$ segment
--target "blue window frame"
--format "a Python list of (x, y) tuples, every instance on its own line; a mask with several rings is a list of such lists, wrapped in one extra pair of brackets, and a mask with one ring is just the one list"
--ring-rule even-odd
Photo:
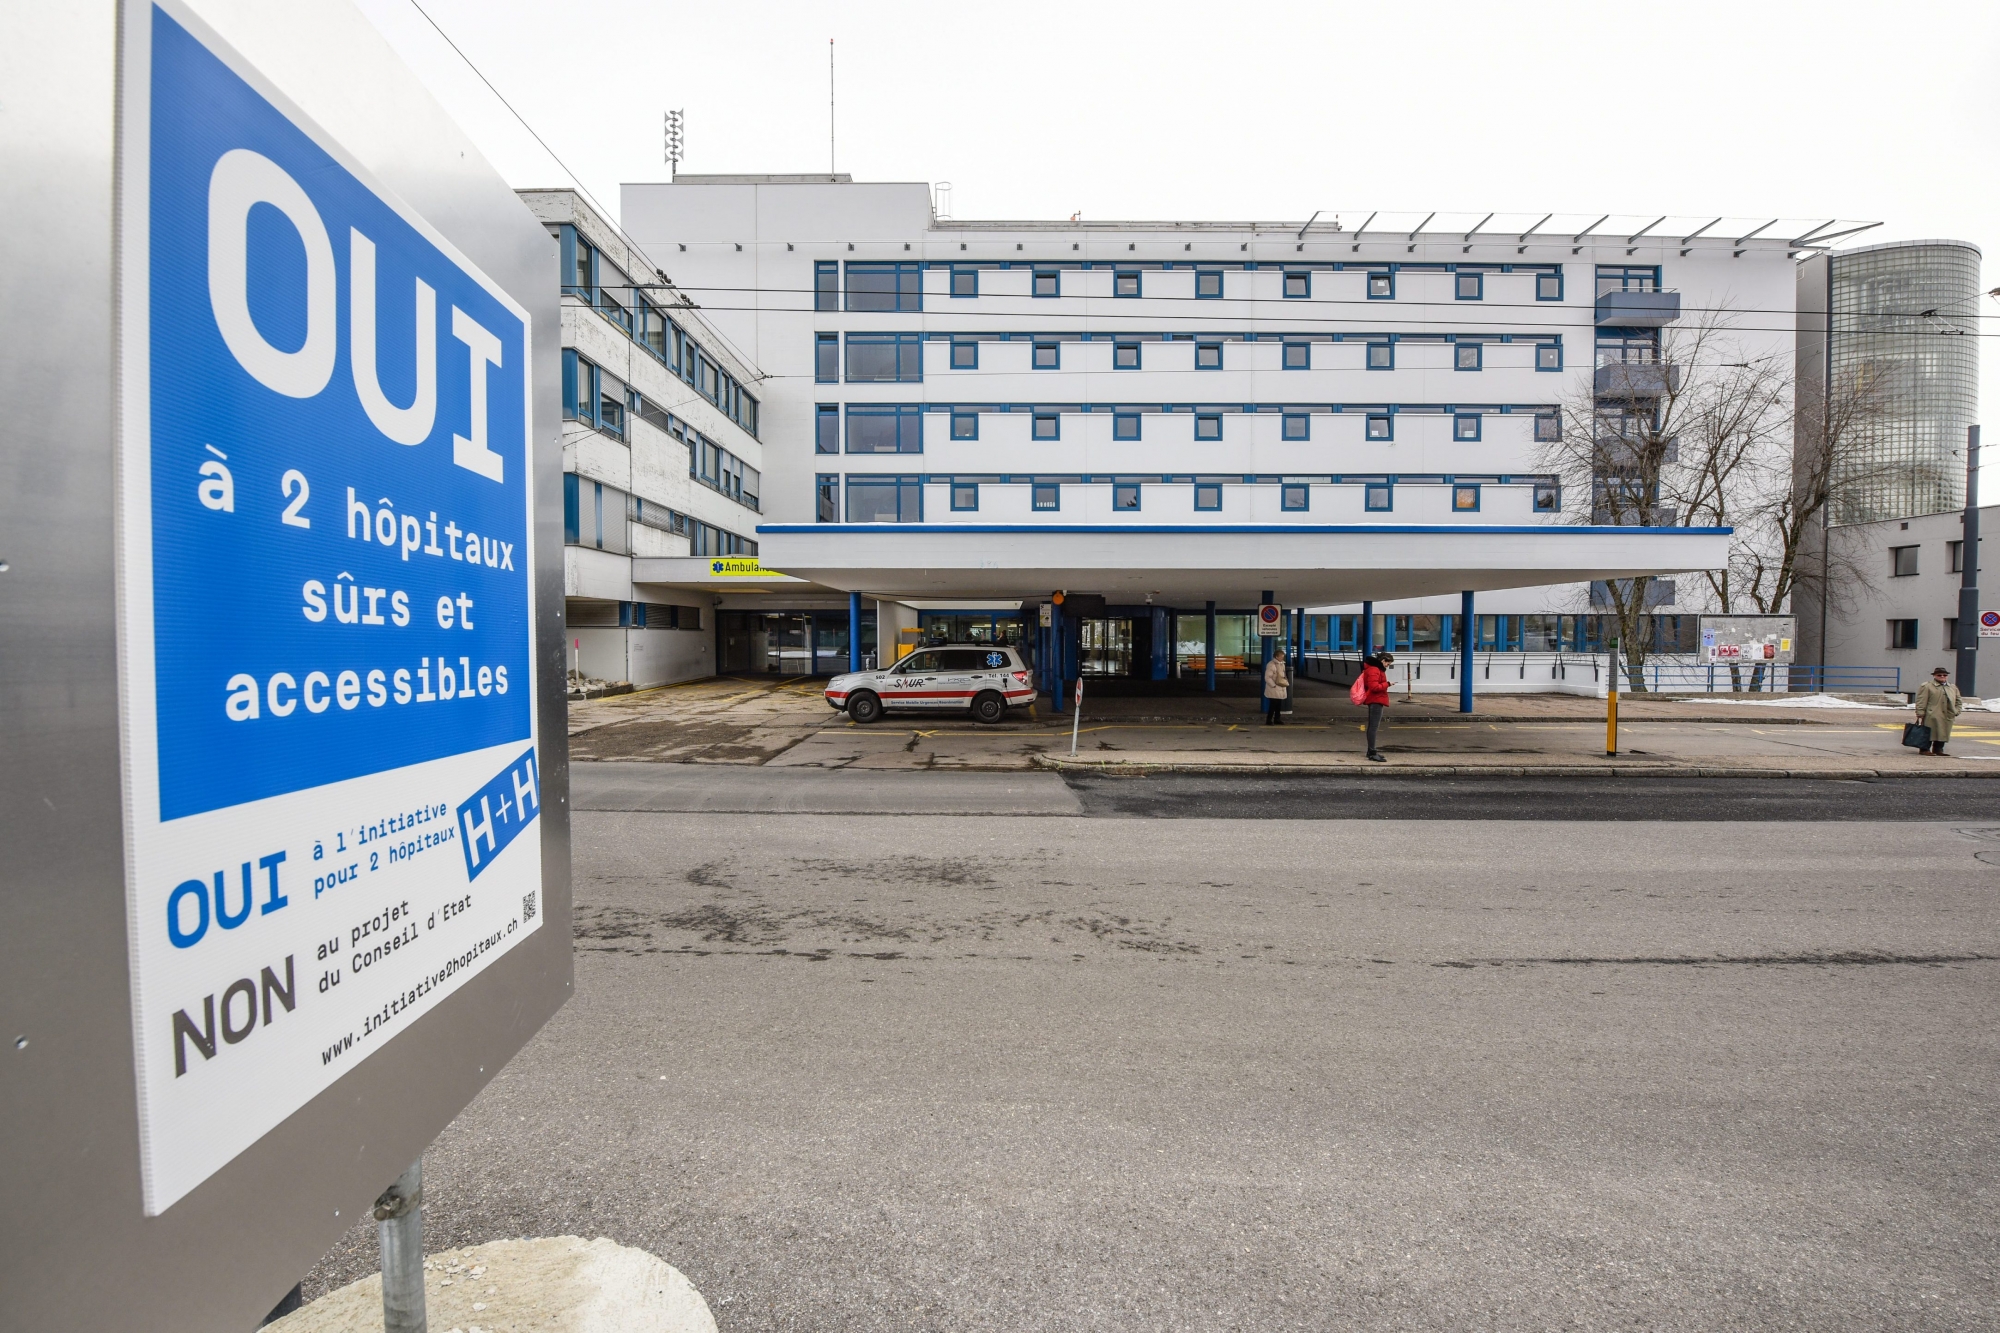
[(1366, 355), (1366, 368), (1371, 371), (1382, 370), (1393, 370), (1395, 362), (1395, 345), (1391, 342), (1376, 342), (1368, 344)]
[(1476, 413), (1463, 413), (1454, 415), (1453, 424), (1453, 440), (1463, 442), (1476, 442), (1481, 439), (1482, 417)]
[(1284, 343), (1282, 357), (1282, 367), (1286, 370), (1306, 370), (1311, 368), (1311, 343), (1302, 341)]
[(1033, 272), (1031, 291), (1035, 298), (1055, 298), (1061, 296), (1060, 270), (1037, 270)]
[(1224, 293), (1224, 273), (1220, 270), (1197, 270), (1195, 277), (1195, 293), (1198, 299), (1220, 299)]
[(1560, 442), (1562, 435), (1559, 416), (1554, 412), (1537, 413), (1534, 426), (1534, 440), (1538, 443)]
[(955, 411), (951, 414), (950, 425), (950, 438), (954, 440), (977, 440), (979, 436), (979, 417), (976, 412), (966, 411)]
[(1393, 487), (1389, 482), (1369, 483), (1364, 486), (1364, 511), (1369, 512), (1389, 512), (1393, 510)]
[(574, 349), (564, 348), (562, 354), (562, 411), (565, 419), (577, 419), (580, 399), (579, 384), (581, 361)]
[(1032, 346), (1031, 365), (1034, 370), (1060, 370), (1061, 343), (1053, 341), (1043, 342), (1037, 341)]
[(1557, 372), (1563, 369), (1562, 345), (1560, 341), (1537, 344), (1535, 351), (1535, 369), (1539, 372)]
[(839, 454), (839, 408), (837, 404), (817, 404), (816, 411), (815, 453), (827, 455)]
[(1560, 484), (1544, 482), (1535, 484), (1533, 492), (1533, 512), (1538, 513), (1559, 513), (1562, 505)]
[(846, 377), (849, 382), (921, 382), (923, 335), (914, 333), (851, 333), (847, 335)]
[(915, 312), (922, 310), (921, 267), (913, 262), (865, 262), (849, 261), (846, 270), (846, 308), (850, 311)]
[(954, 480), (950, 486), (950, 509), (955, 512), (968, 512), (977, 511), (979, 507), (979, 483)]
[(1560, 301), (1564, 299), (1564, 274), (1559, 270), (1553, 273), (1540, 273), (1536, 274), (1535, 297), (1536, 301)]
[(1060, 415), (1055, 413), (1035, 413), (1032, 420), (1031, 439), (1038, 441), (1054, 441), (1060, 439)]
[(915, 476), (865, 475), (849, 474), (846, 479), (846, 521), (850, 523), (914, 523), (922, 521), (922, 480)]
[(839, 522), (839, 478), (837, 474), (817, 474), (815, 480), (815, 521), (821, 523)]
[(1223, 438), (1222, 417), (1218, 414), (1200, 414), (1195, 417), (1194, 438), (1198, 441), (1219, 441)]
[(1393, 270), (1370, 271), (1367, 275), (1367, 298), (1375, 300), (1393, 300), (1395, 296), (1395, 274)]
[(1308, 511), (1310, 507), (1309, 498), (1310, 490), (1309, 485), (1302, 483), (1286, 483), (1281, 485), (1281, 510), (1287, 512), (1297, 512)]
[(950, 295), (954, 298), (970, 298), (979, 296), (979, 273), (976, 267), (954, 265), (950, 274)]
[(564, 508), (564, 543), (572, 545), (581, 545), (581, 482), (576, 474), (567, 472), (562, 475)]
[(1311, 297), (1312, 274), (1310, 270), (1303, 271), (1287, 271), (1283, 278), (1283, 297), (1290, 299), (1302, 299)]
[(851, 454), (913, 454), (922, 452), (922, 416), (920, 407), (913, 405), (849, 404), (847, 408), (846, 453)]
[(979, 362), (979, 343), (975, 340), (954, 340), (950, 345), (950, 367), (954, 370), (977, 370)]
[(1141, 510), (1141, 487), (1139, 483), (1113, 483), (1113, 509), (1117, 512), (1131, 512)]
[(1139, 271), (1119, 271), (1114, 274), (1114, 296), (1120, 298), (1136, 298), (1142, 296), (1142, 279)]
[(1483, 344), (1473, 341), (1459, 341), (1454, 346), (1454, 369), (1458, 371), (1479, 371), (1483, 364)]
[(1141, 439), (1141, 416), (1136, 413), (1118, 413), (1113, 416), (1113, 440), (1126, 441), (1136, 441)]
[(1060, 484), (1052, 482), (1032, 482), (1031, 487), (1031, 506), (1034, 511), (1057, 511), (1060, 507)]
[(1477, 301), (1483, 299), (1483, 280), (1485, 275), (1480, 272), (1457, 272), (1454, 276), (1454, 291), (1455, 299), (1463, 301)]
[(1301, 441), (1310, 439), (1310, 416), (1302, 413), (1287, 413), (1282, 418), (1281, 438), (1288, 441)]
[(1386, 413), (1374, 413), (1367, 415), (1365, 433), (1366, 439), (1370, 441), (1393, 441), (1393, 416)]
[(1660, 268), (1656, 266), (1635, 266), (1597, 265), (1596, 270), (1596, 292), (1599, 296), (1618, 291), (1660, 291)]
[(1473, 513), (1480, 511), (1480, 500), (1481, 486), (1476, 483), (1459, 483), (1452, 486), (1452, 512), (1457, 513)]
[(1223, 370), (1223, 349), (1221, 343), (1197, 343), (1195, 349), (1195, 370)]
[(839, 381), (839, 342), (837, 333), (817, 333), (815, 337), (815, 381), (821, 383), (834, 383)]
[(814, 310), (819, 311), (834, 311), (838, 309), (838, 263), (833, 261), (815, 262), (814, 271)]
[(1141, 368), (1141, 344), (1134, 342), (1114, 343), (1114, 370), (1137, 370)]
[(1218, 483), (1197, 483), (1194, 488), (1194, 509), (1198, 512), (1219, 512), (1222, 508), (1222, 486)]

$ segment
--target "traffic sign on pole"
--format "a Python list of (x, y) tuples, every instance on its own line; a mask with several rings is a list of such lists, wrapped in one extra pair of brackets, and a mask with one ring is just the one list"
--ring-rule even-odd
[(1284, 609), (1279, 604), (1263, 603), (1258, 607), (1257, 632), (1260, 637), (1279, 637), (1283, 632)]

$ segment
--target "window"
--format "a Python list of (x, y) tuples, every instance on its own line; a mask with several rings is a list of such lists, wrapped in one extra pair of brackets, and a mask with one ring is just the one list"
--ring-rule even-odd
[(1563, 370), (1561, 342), (1537, 344), (1535, 351), (1535, 369), (1539, 372), (1550, 372)]
[(1034, 370), (1056, 370), (1060, 368), (1060, 342), (1037, 342), (1033, 344), (1031, 365)]
[(1135, 342), (1114, 343), (1114, 369), (1123, 370), (1137, 370), (1141, 368), (1141, 351), (1140, 344)]
[(1283, 297), (1290, 299), (1298, 299), (1309, 298), (1311, 294), (1311, 271), (1288, 271), (1283, 276)]
[(1038, 413), (1033, 416), (1031, 432), (1032, 439), (1038, 441), (1051, 441), (1058, 440), (1060, 436), (1060, 415), (1052, 413)]
[(950, 425), (950, 438), (954, 440), (977, 440), (979, 432), (979, 418), (976, 412), (954, 411), (951, 416)]
[(1892, 619), (1887, 622), (1888, 632), (1888, 648), (1894, 650), (1918, 648), (1918, 621), (1914, 619)]
[(977, 370), (979, 361), (979, 343), (975, 340), (954, 340), (950, 345), (950, 367), (954, 370)]
[(1561, 301), (1563, 297), (1563, 277), (1560, 271), (1553, 273), (1541, 273), (1536, 276), (1535, 296), (1537, 301)]
[(1121, 298), (1136, 298), (1141, 296), (1141, 274), (1135, 270), (1128, 272), (1117, 272), (1114, 276), (1114, 296)]
[(1460, 371), (1479, 371), (1482, 367), (1483, 345), (1477, 342), (1460, 341), (1454, 345), (1454, 369)]
[(1366, 366), (1368, 370), (1390, 370), (1394, 368), (1394, 344), (1387, 341), (1368, 344)]
[(922, 453), (921, 409), (913, 405), (849, 404), (847, 410), (847, 454)]
[(1367, 279), (1367, 299), (1393, 299), (1395, 294), (1394, 271), (1389, 271), (1369, 273)]
[(821, 333), (815, 335), (815, 380), (820, 383), (832, 383), (839, 381), (839, 356), (838, 333)]
[(1219, 512), (1222, 508), (1222, 486), (1218, 483), (1197, 483), (1194, 488), (1194, 509), (1199, 512)]
[(1943, 619), (1943, 634), (1941, 640), (1941, 647), (1948, 648), (1955, 648), (1959, 646), (1958, 630), (1959, 624), (1958, 618), (1952, 617)]
[(635, 338), (659, 359), (665, 362), (669, 355), (669, 331), (671, 324), (648, 299), (642, 296), (635, 299)]
[(1596, 285), (1597, 295), (1602, 296), (1610, 292), (1631, 291), (1651, 292), (1660, 290), (1660, 269), (1656, 266), (1621, 266), (1599, 265), (1596, 269)]
[(950, 295), (955, 298), (964, 298), (977, 297), (979, 293), (978, 269), (967, 266), (953, 266), (950, 276)]
[(1910, 545), (1890, 548), (1891, 577), (1906, 577), (1918, 575), (1919, 570), (1919, 546)]
[(1460, 272), (1455, 274), (1455, 281), (1454, 285), (1455, 299), (1463, 301), (1483, 300), (1483, 273), (1475, 272)]
[(1393, 510), (1393, 488), (1391, 483), (1369, 483), (1364, 486), (1364, 511), (1369, 512), (1388, 512)]
[(1288, 441), (1301, 441), (1310, 439), (1310, 417), (1305, 414), (1287, 414), (1282, 417), (1281, 437)]
[(847, 378), (849, 382), (919, 382), (922, 378), (922, 335), (913, 333), (866, 334), (850, 333), (847, 337)]
[(1113, 511), (1137, 511), (1141, 508), (1140, 497), (1140, 485), (1136, 483), (1113, 483)]
[(1221, 343), (1199, 343), (1195, 349), (1195, 369), (1200, 370), (1219, 370), (1223, 368), (1223, 352)]
[(570, 275), (571, 281), (564, 289), (564, 294), (580, 296), (593, 302), (596, 284), (595, 262), (597, 253), (595, 247), (577, 236), (573, 227), (565, 226), (563, 230), (564, 238), (571, 243), (573, 254), (573, 263)]
[(1196, 273), (1196, 294), (1198, 298), (1210, 299), (1222, 297), (1224, 289), (1224, 274), (1219, 270), (1203, 270)]
[(848, 475), (846, 482), (846, 518), (849, 523), (913, 523), (922, 521), (922, 488), (920, 478), (912, 476), (886, 476)]
[(1135, 413), (1120, 413), (1113, 416), (1113, 440), (1134, 441), (1141, 439), (1141, 416)]
[(1037, 298), (1054, 298), (1060, 296), (1060, 272), (1056, 270), (1038, 270), (1033, 273), (1032, 282), (1032, 295)]
[(834, 311), (838, 309), (838, 262), (824, 261), (815, 263), (814, 278), (814, 310), (819, 311)]
[(1218, 414), (1202, 414), (1195, 417), (1194, 438), (1198, 441), (1218, 441), (1222, 439), (1222, 417)]
[(1034, 511), (1059, 511), (1060, 485), (1052, 482), (1033, 482), (1031, 486), (1031, 506)]
[(1288, 512), (1300, 512), (1309, 510), (1309, 485), (1301, 483), (1286, 483), (1281, 486), (1281, 510)]
[(851, 311), (878, 311), (913, 312), (921, 310), (921, 271), (917, 263), (855, 262), (847, 263), (847, 309)]
[(1307, 342), (1290, 342), (1283, 345), (1282, 364), (1284, 370), (1303, 370), (1310, 369), (1311, 359), (1311, 344)]
[(1365, 435), (1368, 441), (1388, 441), (1393, 439), (1393, 417), (1388, 414), (1369, 414), (1366, 419)]
[(1454, 415), (1453, 434), (1454, 440), (1464, 442), (1475, 442), (1481, 440), (1481, 416), (1472, 412)]
[(1535, 416), (1533, 437), (1536, 443), (1559, 442), (1562, 437), (1559, 416), (1554, 413), (1540, 413)]
[(1481, 485), (1476, 484), (1455, 484), (1452, 489), (1452, 508), (1455, 513), (1479, 512)]
[(1963, 561), (1963, 548), (1964, 544), (1962, 540), (1947, 541), (1949, 572), (1954, 573), (1962, 573), (1964, 568)]
[(839, 454), (839, 407), (835, 404), (819, 404), (816, 408), (816, 424), (815, 453), (820, 454)]
[(837, 474), (816, 474), (815, 504), (816, 522), (831, 523), (839, 521), (838, 496), (839, 479)]
[(950, 485), (950, 508), (956, 512), (977, 511), (979, 506), (979, 488), (977, 482), (955, 481)]
[(1561, 509), (1561, 487), (1554, 483), (1538, 483), (1534, 486), (1532, 503), (1534, 513), (1558, 513)]

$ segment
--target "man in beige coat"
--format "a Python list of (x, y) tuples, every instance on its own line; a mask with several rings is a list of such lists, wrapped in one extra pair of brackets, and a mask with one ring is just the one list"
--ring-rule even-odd
[(1944, 756), (1946, 743), (1949, 739), (1954, 720), (1964, 707), (1958, 687), (1949, 683), (1949, 671), (1941, 666), (1934, 669), (1931, 681), (1925, 682), (1916, 693), (1914, 701), (1917, 721), (1930, 729), (1932, 742), (1928, 754)]

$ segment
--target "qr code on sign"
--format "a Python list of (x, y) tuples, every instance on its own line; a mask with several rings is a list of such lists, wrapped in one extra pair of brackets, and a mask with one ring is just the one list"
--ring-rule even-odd
[(537, 893), (528, 893), (523, 899), (521, 915), (523, 922), (533, 920), (537, 912)]

